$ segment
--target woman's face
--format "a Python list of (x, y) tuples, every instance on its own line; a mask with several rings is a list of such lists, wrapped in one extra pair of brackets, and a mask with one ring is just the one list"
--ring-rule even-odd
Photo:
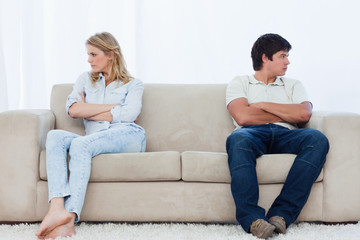
[(107, 74), (109, 73), (111, 60), (112, 56), (111, 54), (106, 55), (103, 51), (89, 44), (87, 44), (88, 60), (89, 64), (90, 62), (91, 67), (94, 72), (101, 72)]

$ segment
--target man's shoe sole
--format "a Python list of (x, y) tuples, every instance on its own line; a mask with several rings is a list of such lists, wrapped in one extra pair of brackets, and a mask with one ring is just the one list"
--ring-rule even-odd
[(273, 233), (276, 228), (275, 226), (271, 226), (267, 228), (264, 233), (261, 237), (261, 238), (266, 239), (270, 237)]
[(271, 221), (270, 224), (272, 224), (275, 228), (275, 232), (278, 233), (285, 234), (286, 232), (286, 228), (284, 228), (284, 226), (280, 223), (276, 221)]

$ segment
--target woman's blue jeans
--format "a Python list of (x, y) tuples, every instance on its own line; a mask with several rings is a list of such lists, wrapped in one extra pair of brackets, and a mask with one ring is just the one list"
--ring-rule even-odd
[[(142, 128), (134, 124), (120, 126), (88, 135), (82, 136), (63, 130), (52, 130), (47, 134), (46, 149), (46, 161), (49, 195), (49, 202), (56, 197), (65, 197), (65, 209), (69, 212), (73, 212), (77, 214), (76, 221), (79, 221), (81, 212), (83, 205), (91, 170), (91, 161), (94, 156), (104, 153), (121, 153), (144, 152), (146, 143), (145, 133)], [(68, 151), (70, 156), (69, 169), (70, 174), (68, 177), (67, 155)]]
[[(313, 129), (298, 129), (290, 130), (284, 127), (274, 124), (265, 124), (263, 125), (256, 125), (246, 126), (236, 130), (229, 136), (226, 143), (226, 147), (228, 155), (228, 160), (231, 176), (231, 189), (236, 207), (236, 218), (245, 231), (249, 232), (250, 226), (252, 222), (258, 219), (263, 219), (267, 221), (271, 216), (280, 216), (284, 218), (287, 225), (288, 226), (296, 220), (307, 200), (313, 184), (320, 173), (325, 161), (329, 148), (329, 144), (327, 139), (320, 131)], [(285, 153), (298, 154), (289, 172), (281, 192), (274, 202), (266, 215), (264, 209), (258, 205), (259, 191), (256, 170), (256, 159), (262, 155), (273, 153)], [(268, 174), (277, 174), (275, 171)]]

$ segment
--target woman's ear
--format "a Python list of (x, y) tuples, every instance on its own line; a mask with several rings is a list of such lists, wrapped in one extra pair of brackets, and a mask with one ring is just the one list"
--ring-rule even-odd
[(113, 59), (114, 55), (114, 52), (112, 51), (110, 51), (110, 59)]

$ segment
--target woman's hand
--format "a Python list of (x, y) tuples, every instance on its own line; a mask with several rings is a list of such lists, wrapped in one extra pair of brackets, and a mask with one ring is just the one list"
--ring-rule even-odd
[(84, 92), (78, 92), (78, 93), (80, 97), (80, 99), (78, 98), (76, 98), (78, 102), (86, 103), (85, 99), (85, 95)]

